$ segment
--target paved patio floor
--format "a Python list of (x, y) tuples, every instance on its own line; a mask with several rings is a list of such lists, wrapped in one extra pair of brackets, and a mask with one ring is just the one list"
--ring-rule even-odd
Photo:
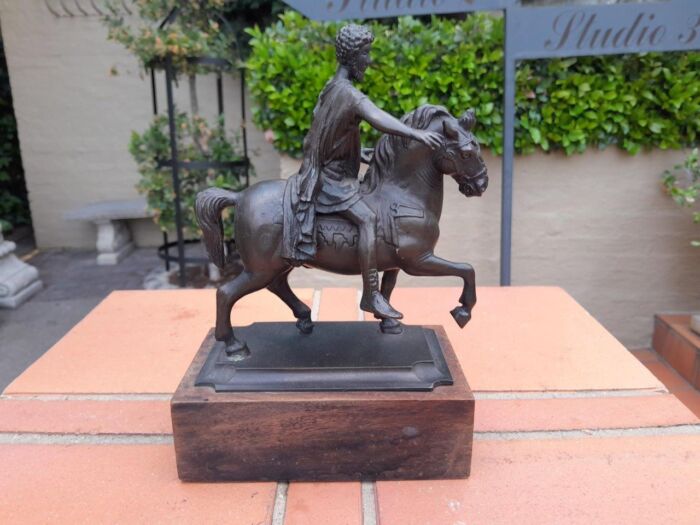
[(95, 261), (95, 251), (53, 250), (39, 252), (28, 261), (39, 270), (45, 288), (16, 310), (0, 309), (0, 391), (54, 344), (103, 299), (114, 290), (142, 289), (145, 275), (162, 264), (154, 248), (144, 248), (137, 250), (117, 266), (98, 266)]
[[(29, 239), (14, 239), (18, 244), (17, 256), (31, 256), (27, 262), (38, 268), (45, 288), (16, 310), (0, 309), (0, 391), (54, 344), (103, 299), (112, 291), (142, 289), (144, 279), (151, 270), (164, 267), (162, 261), (157, 257), (155, 248), (139, 248), (116, 266), (98, 266), (95, 261), (95, 251), (65, 250), (51, 250), (41, 251), (32, 256), (33, 242)], [(299, 268), (290, 275), (290, 283), (294, 288), (352, 287), (359, 288), (361, 284), (360, 276), (343, 276), (317, 270)], [(457, 285), (460, 281), (455, 278), (429, 278), (417, 279), (403, 274), (398, 284), (405, 286)]]

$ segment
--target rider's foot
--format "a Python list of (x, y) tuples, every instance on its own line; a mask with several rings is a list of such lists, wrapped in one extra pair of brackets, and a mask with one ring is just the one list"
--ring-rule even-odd
[(360, 303), (360, 308), (364, 311), (373, 313), (379, 318), (402, 319), (403, 315), (392, 307), (381, 293), (377, 291), (368, 293), (364, 293)]

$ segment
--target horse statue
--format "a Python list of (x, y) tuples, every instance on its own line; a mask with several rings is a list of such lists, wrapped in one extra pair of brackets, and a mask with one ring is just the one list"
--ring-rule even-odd
[[(401, 121), (412, 128), (436, 132), (443, 138), (442, 146), (434, 150), (420, 142), (385, 134), (379, 139), (361, 186), (362, 198), (378, 217), (377, 268), (383, 272), (380, 291), (388, 301), (394, 288), (399, 270), (418, 276), (459, 276), (464, 282), (458, 305), (450, 313), (462, 329), (471, 318), (471, 311), (476, 302), (474, 269), (468, 263), (449, 262), (433, 254), (439, 235), (439, 222), (442, 211), (444, 176), (449, 175), (457, 182), (459, 191), (467, 197), (481, 196), (488, 186), (487, 169), (481, 156), (479, 144), (472, 131), (476, 121), (473, 110), (469, 110), (457, 120), (442, 106), (424, 105), (402, 117)], [(223, 269), (234, 253), (226, 253), (221, 214), (226, 207), (235, 207), (235, 245), (243, 267), (243, 272), (217, 289), (215, 339), (226, 344), (226, 353), (231, 356), (247, 351), (245, 343), (235, 338), (230, 319), (232, 308), (242, 297), (266, 287), (280, 298), (292, 311), (297, 320), (296, 326), (304, 335), (312, 332), (311, 310), (291, 291), (287, 278), (296, 265), (281, 256), (285, 180), (259, 182), (240, 192), (217, 188), (208, 188), (197, 195), (196, 212), (207, 251), (213, 263)], [(357, 228), (347, 220), (331, 215), (319, 215), (316, 227), (317, 249), (313, 260), (303, 262), (305, 266), (348, 275), (359, 274)], [(401, 333), (401, 323), (395, 319), (380, 319), (381, 332), (391, 334)]]

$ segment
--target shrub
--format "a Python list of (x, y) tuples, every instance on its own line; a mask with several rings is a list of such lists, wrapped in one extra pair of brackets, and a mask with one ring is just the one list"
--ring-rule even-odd
[[(192, 74), (199, 72), (202, 68), (189, 64), (188, 57), (207, 56), (232, 60), (231, 51), (234, 44), (234, 35), (226, 31), (215, 18), (220, 15), (225, 4), (224, 0), (187, 0), (176, 2), (169, 0), (140, 0), (135, 4), (138, 14), (136, 22), (121, 15), (119, 10), (113, 9), (103, 20), (108, 29), (108, 39), (121, 43), (138, 58), (143, 68), (161, 62), (167, 57), (171, 57), (176, 71)], [(176, 4), (179, 9), (176, 18), (170, 23), (160, 26), (160, 22), (165, 19)]]
[[(700, 225), (700, 211), (697, 206), (700, 193), (700, 156), (698, 148), (694, 148), (690, 153), (683, 164), (675, 165), (672, 170), (666, 170), (663, 175), (662, 183), (667, 193), (680, 207), (685, 208), (693, 209), (692, 214), (693, 222)], [(700, 247), (700, 240), (695, 240), (690, 243), (696, 247)]]
[[(240, 52), (236, 45), (237, 35), (224, 23), (225, 15), (245, 14), (270, 4), (270, 0), (245, 0), (234, 6), (224, 0), (138, 0), (135, 4), (137, 16), (126, 18), (115, 8), (102, 20), (108, 29), (108, 39), (121, 43), (138, 59), (141, 66), (159, 68), (167, 58), (171, 59), (175, 76), (186, 75), (189, 81), (190, 115), (182, 113), (175, 115), (178, 157), (182, 161), (228, 162), (242, 159), (237, 138), (231, 139), (227, 136), (221, 116), (216, 126), (211, 126), (199, 114), (199, 98), (197, 92), (196, 74), (207, 72), (211, 67), (194, 64), (190, 59), (200, 57), (224, 59), (232, 63)], [(154, 220), (163, 231), (172, 231), (176, 227), (172, 169), (160, 164), (171, 156), (167, 116), (155, 116), (150, 127), (142, 133), (132, 132), (129, 150), (136, 161), (141, 178), (136, 188), (146, 195), (149, 208), (154, 212)], [(239, 190), (242, 186), (239, 170), (220, 169), (179, 169), (182, 220), (187, 235), (199, 236), (199, 230), (194, 213), (194, 202), (197, 192), (209, 186), (227, 187)], [(231, 220), (225, 221), (227, 234), (232, 235)], [(250, 166), (249, 174), (254, 175)]]
[[(149, 208), (155, 212), (154, 220), (163, 231), (173, 231), (175, 227), (174, 189), (171, 169), (160, 166), (159, 162), (170, 157), (170, 146), (167, 116), (155, 116), (150, 127), (142, 134), (133, 131), (129, 147), (129, 151), (137, 162), (141, 177), (137, 189), (146, 195)], [(238, 140), (227, 137), (221, 121), (216, 126), (210, 127), (202, 117), (197, 116), (190, 118), (185, 112), (176, 116), (177, 141), (179, 159), (183, 161), (198, 161), (202, 160), (222, 162), (235, 161), (243, 158), (236, 152)], [(180, 169), (179, 173), (183, 223), (187, 233), (199, 235), (199, 230), (194, 213), (194, 203), (197, 192), (211, 186), (241, 189), (243, 184), (233, 170), (200, 170)], [(228, 220), (226, 228), (227, 235), (232, 235), (232, 226)]]
[[(561, 149), (570, 154), (591, 146), (604, 147), (614, 144), (633, 154), (643, 147), (679, 148), (696, 142), (700, 128), (700, 52), (572, 58), (523, 62), (519, 65), (516, 80), (516, 150), (520, 152)], [(428, 24), (409, 17), (401, 18), (393, 25), (370, 23), (376, 37), (372, 53), (373, 63), (361, 88), (377, 105), (398, 117), (424, 103), (443, 104), (454, 114), (460, 114), (468, 107), (474, 107), (479, 123), (476, 133), (481, 143), (499, 153), (502, 149), (503, 18), (481, 13), (458, 19), (432, 18)], [(335, 69), (334, 36), (341, 23), (322, 23), (311, 21), (289, 10), (273, 25), (264, 30), (250, 29), (252, 52), (247, 62), (251, 92), (257, 104), (253, 117), (261, 128), (274, 130), (276, 148), (293, 155), (299, 154), (317, 96)], [(366, 142), (372, 143), (378, 136), (365, 125)]]

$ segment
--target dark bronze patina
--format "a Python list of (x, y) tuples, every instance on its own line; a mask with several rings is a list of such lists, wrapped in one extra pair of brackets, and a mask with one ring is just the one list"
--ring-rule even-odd
[[(369, 55), (373, 35), (363, 26), (347, 25), (340, 30), (336, 41), (337, 71), (320, 94), (313, 116), (311, 128), (304, 142), (304, 159), (299, 173), (286, 181), (262, 181), (240, 193), (212, 187), (197, 195), (196, 212), (210, 257), (217, 266), (224, 267), (227, 262), (221, 219), (222, 209), (235, 206), (236, 245), (245, 270), (218, 289), (215, 338), (224, 344), (228, 356), (245, 356), (247, 345), (235, 338), (229, 317), (234, 304), (241, 298), (265, 287), (277, 295), (292, 309), (301, 333), (312, 332), (311, 311), (291, 290), (286, 280), (292, 268), (301, 265), (343, 274), (362, 274), (363, 280), (362, 310), (374, 313), (384, 333), (401, 334), (400, 314), (388, 303), (400, 269), (412, 275), (462, 277), (464, 285), (458, 306), (450, 312), (461, 328), (469, 321), (476, 300), (473, 269), (469, 264), (446, 261), (432, 254), (439, 235), (438, 224), (442, 209), (444, 175), (452, 176), (464, 196), (480, 196), (488, 186), (487, 170), (472, 130), (476, 122), (471, 109), (458, 119), (441, 106), (424, 105), (398, 120), (376, 106), (352, 84), (361, 81), (370, 62)], [(383, 133), (374, 151), (360, 148), (359, 123), (364, 120)], [(362, 183), (358, 176), (361, 161), (370, 164)], [(377, 271), (384, 272), (380, 288)]]
[(320, 322), (316, 324), (313, 337), (299, 336), (293, 323), (276, 322), (272, 323), (256, 323), (239, 329), (238, 335), (251, 348), (250, 357), (232, 363), (223, 346), (215, 345), (195, 382), (195, 386), (212, 386), (217, 392), (250, 391), (380, 391), (402, 390), (407, 391), (428, 391), (439, 385), (453, 384), (453, 380), (446, 363), (438, 338), (432, 329), (420, 326), (407, 326), (399, 337), (386, 337), (370, 322)]

